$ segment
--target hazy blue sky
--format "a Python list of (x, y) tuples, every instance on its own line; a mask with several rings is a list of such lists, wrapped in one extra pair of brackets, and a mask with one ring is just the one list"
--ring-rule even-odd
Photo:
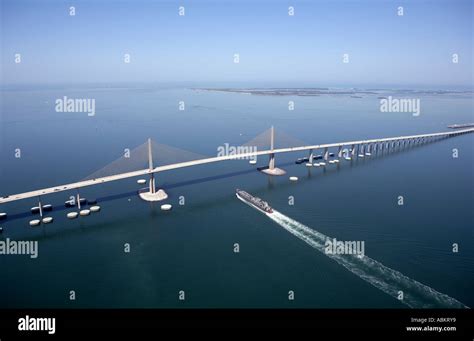
[[(471, 0), (407, 1), (315, 1), (135, 1), (51, 1), (1, 0), (2, 40), (2, 83), (74, 82), (150, 82), (191, 81), (205, 84), (216, 81), (309, 83), (315, 85), (388, 85), (393, 84), (412, 85), (471, 86), (473, 82), (472, 59), (473, 4)], [(450, 59), (453, 53), (459, 53), (459, 63), (454, 65)], [(125, 53), (131, 54), (131, 64), (125, 64), (122, 59)], [(21, 53), (22, 63), (15, 64), (14, 53)], [(186, 16), (178, 16), (179, 5), (185, 6)], [(397, 16), (397, 6), (404, 6), (404, 17)], [(240, 64), (233, 64), (233, 53), (240, 54)], [(344, 52), (349, 54), (349, 64), (341, 63)], [(69, 6), (76, 6), (76, 16), (69, 16)], [(295, 16), (288, 16), (288, 6), (295, 6)]]

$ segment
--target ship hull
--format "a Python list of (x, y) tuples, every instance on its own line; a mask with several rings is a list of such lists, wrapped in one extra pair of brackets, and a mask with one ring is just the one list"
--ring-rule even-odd
[(243, 198), (237, 193), (236, 194), (237, 198), (246, 204), (252, 207), (260, 212), (266, 214), (266, 215), (270, 215), (274, 212), (268, 212), (255, 205), (249, 201)]

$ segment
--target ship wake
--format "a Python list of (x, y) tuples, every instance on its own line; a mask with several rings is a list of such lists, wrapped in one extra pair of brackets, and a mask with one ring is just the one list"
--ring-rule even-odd
[(400, 301), (412, 308), (470, 308), (457, 300), (417, 281), (410, 278), (395, 270), (385, 266), (377, 261), (366, 256), (360, 257), (356, 255), (344, 254), (329, 254), (325, 252), (325, 244), (327, 239), (333, 239), (325, 235), (306, 226), (275, 210), (273, 214), (266, 215), (273, 220), (289, 232), (325, 255), (331, 258), (344, 267), (365, 281), (389, 295), (398, 299), (400, 296), (400, 291), (403, 292), (403, 297)]

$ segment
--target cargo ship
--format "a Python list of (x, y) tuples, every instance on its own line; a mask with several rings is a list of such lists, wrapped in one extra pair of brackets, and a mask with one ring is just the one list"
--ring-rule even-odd
[(273, 210), (269, 204), (265, 201), (260, 198), (252, 196), (252, 195), (242, 190), (238, 189), (236, 189), (236, 196), (242, 201), (250, 206), (251, 206), (264, 213), (268, 214), (272, 214)]

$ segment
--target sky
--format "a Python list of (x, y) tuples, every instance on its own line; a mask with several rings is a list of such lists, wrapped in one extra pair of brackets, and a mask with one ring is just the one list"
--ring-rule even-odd
[[(218, 82), (241, 84), (258, 82), (272, 84), (331, 86), (371, 86), (384, 85), (456, 87), (473, 87), (473, 4), (472, 0), (395, 1), (387, 0), (333, 1), (229, 0), (214, 1), (70, 0), (1, 0), (1, 84), (59, 83), (192, 82), (203, 85)], [(185, 6), (185, 16), (178, 16), (179, 6)], [(294, 7), (294, 16), (288, 16), (288, 6)], [(69, 16), (70, 6), (75, 6), (75, 16)], [(124, 54), (130, 54), (130, 63), (124, 63)], [(349, 54), (349, 63), (343, 63), (343, 54)], [(458, 55), (458, 63), (451, 62), (454, 52)], [(15, 56), (21, 53), (21, 63), (15, 63)], [(403, 16), (397, 15), (399, 5), (403, 7)], [(239, 63), (234, 63), (234, 54), (239, 54)]]

